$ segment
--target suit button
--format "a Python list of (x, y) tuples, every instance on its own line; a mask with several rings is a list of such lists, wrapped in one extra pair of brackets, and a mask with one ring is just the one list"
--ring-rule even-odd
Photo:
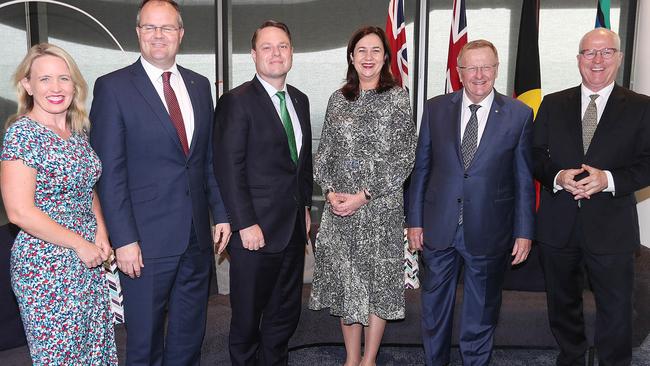
[(457, 198), (457, 202), (460, 203), (462, 202), (462, 199), (461, 198)]
[(464, 174), (464, 178), (466, 179), (470, 176), (468, 174)]
[(186, 192), (186, 195), (189, 195), (190, 191), (189, 193), (189, 190), (186, 190), (185, 194)]

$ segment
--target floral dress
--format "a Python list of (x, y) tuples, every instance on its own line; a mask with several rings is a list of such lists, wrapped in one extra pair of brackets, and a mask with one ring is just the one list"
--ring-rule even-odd
[[(40, 240), (23, 231), (19, 231), (11, 251), (11, 277), (13, 290), (17, 298), (32, 358), (34, 365), (117, 365), (117, 359), (108, 290), (102, 266), (88, 269), (73, 250)], [(97, 225), (92, 208), (93, 188), (101, 173), (101, 163), (83, 134), (73, 134), (67, 141), (35, 121), (23, 116), (7, 129), (0, 160), (13, 160), (20, 159), (28, 166), (36, 170), (35, 205), (57, 223), (77, 233), (93, 243)]]
[(324, 190), (332, 189), (338, 192), (355, 193), (366, 188), (373, 198), (350, 217), (335, 216), (326, 202), (315, 246), (315, 269), (309, 308), (316, 310), (329, 307), (331, 315), (340, 316), (345, 324), (359, 323), (367, 326), (370, 313), (387, 320), (404, 318), (405, 314), (404, 288), (403, 195), (402, 187), (413, 166), (415, 157), (416, 139), (415, 126), (411, 118), (409, 96), (402, 88), (394, 88), (385, 92), (363, 91), (355, 102), (346, 100), (339, 89), (330, 97), (320, 142), (314, 163), (314, 177)]

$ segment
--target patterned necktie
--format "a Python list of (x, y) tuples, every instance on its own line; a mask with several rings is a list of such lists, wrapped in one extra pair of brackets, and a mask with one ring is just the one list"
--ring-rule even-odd
[(286, 105), (285, 95), (285, 91), (278, 91), (276, 94), (280, 101), (280, 110), (281, 118), (285, 131), (287, 135), (289, 148), (292, 161), (296, 164), (298, 160), (297, 148), (296, 145), (292, 122)]
[(598, 94), (593, 94), (588, 97), (590, 97), (590, 101), (586, 109), (582, 122), (582, 127), (583, 149), (584, 154), (586, 154), (594, 134), (597, 127), (597, 107), (595, 101), (599, 96)]
[(163, 73), (162, 77), (163, 79), (163, 92), (168, 109), (171, 121), (175, 128), (184, 152), (186, 156), (189, 154), (189, 147), (184, 123), (180, 107), (175, 93), (170, 84), (171, 72), (168, 71)]
[(474, 157), (475, 153), (477, 149), (478, 131), (478, 119), (476, 114), (477, 110), (482, 106), (473, 104), (469, 106), (471, 112), (471, 116), (465, 129), (461, 144), (461, 150), (463, 158), (464, 167), (466, 171)]

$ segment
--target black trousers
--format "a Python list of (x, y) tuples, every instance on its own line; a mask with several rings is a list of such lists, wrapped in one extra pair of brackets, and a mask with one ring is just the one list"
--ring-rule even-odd
[(560, 353), (557, 359), (557, 365), (585, 365), (584, 355), (589, 346), (585, 334), (582, 294), (584, 287), (583, 267), (586, 269), (596, 304), (596, 318), (594, 342), (600, 366), (630, 365), (632, 354), (632, 300), (634, 276), (634, 253), (598, 254), (590, 252), (585, 245), (582, 220), (579, 212), (568, 247), (559, 248), (540, 243), (540, 256), (545, 277), (550, 328), (560, 348)]
[(305, 252), (305, 242), (300, 231), (302, 226), (297, 220), (304, 220), (304, 216), (297, 215), (294, 232), (287, 247), (279, 253), (267, 253), (236, 248), (228, 250), (231, 258), (230, 271), (230, 298), (232, 313), (229, 340), (229, 346), (231, 361), (233, 366), (272, 365), (288, 365), (288, 342), (298, 325), (301, 309), (301, 301)]

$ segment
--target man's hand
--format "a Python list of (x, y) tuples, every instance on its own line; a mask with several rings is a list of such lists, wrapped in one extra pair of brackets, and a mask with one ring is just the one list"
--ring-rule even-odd
[(354, 194), (340, 193), (332, 192), (328, 194), (331, 206), (332, 212), (339, 216), (350, 216), (354, 214), (360, 207), (369, 202), (365, 197), (365, 194), (362, 190)]
[(514, 258), (511, 265), (516, 265), (524, 262), (527, 258), (531, 250), (532, 242), (530, 239), (520, 238), (516, 238), (513, 249), (511, 254)]
[(132, 278), (140, 277), (141, 273), (141, 270), (144, 266), (140, 248), (138, 242), (134, 242), (116, 249), (115, 252), (118, 268), (125, 274)]
[(231, 228), (229, 223), (219, 223), (214, 226), (213, 231), (213, 236), (214, 250), (218, 256), (220, 255), (226, 247), (228, 243), (231, 236)]
[(582, 190), (578, 185), (575, 179), (576, 176), (584, 172), (584, 168), (580, 168), (578, 169), (566, 169), (561, 171), (558, 175), (556, 179), (556, 184), (560, 185), (564, 190), (571, 194), (575, 196), (584, 192)]
[(601, 192), (608, 187), (607, 174), (602, 170), (583, 164), (581, 168), (589, 174), (589, 175), (577, 182), (577, 186), (579, 187), (582, 192), (576, 196), (576, 199), (580, 199), (584, 198), (589, 199), (591, 195)]
[(419, 251), (423, 250), (423, 228), (419, 227), (407, 228), (407, 237), (409, 245), (409, 249)]
[(250, 250), (258, 250), (266, 245), (265, 244), (263, 233), (259, 225), (256, 224), (240, 230), (240, 235), (242, 242), (243, 247)]

